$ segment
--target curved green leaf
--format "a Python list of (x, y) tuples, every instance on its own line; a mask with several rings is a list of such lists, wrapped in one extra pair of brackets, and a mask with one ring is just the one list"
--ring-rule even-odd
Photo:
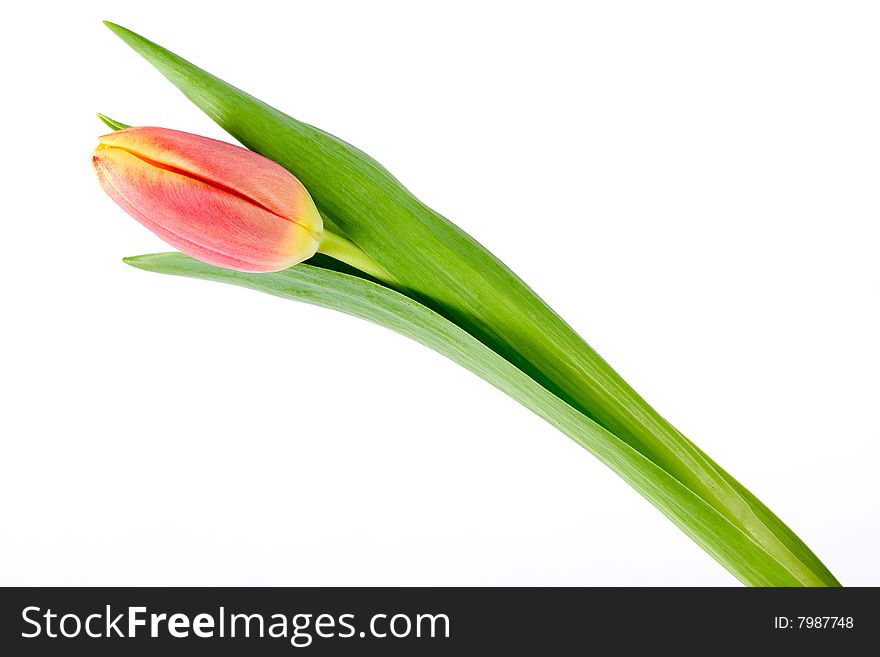
[(179, 253), (162, 253), (126, 258), (126, 263), (140, 269), (231, 284), (340, 311), (379, 324), (417, 341), (457, 362), (509, 395), (562, 431), (597, 457), (622, 477), (724, 566), (744, 582), (755, 585), (796, 586), (800, 581), (765, 550), (693, 492), (641, 454), (553, 394), (457, 325), (413, 299), (367, 279), (324, 267), (304, 263), (275, 274), (246, 274), (212, 266)]

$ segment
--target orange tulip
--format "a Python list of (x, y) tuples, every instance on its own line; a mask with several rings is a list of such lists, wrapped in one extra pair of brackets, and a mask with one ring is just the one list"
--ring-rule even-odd
[(245, 272), (271, 272), (285, 269), (314, 255), (322, 239), (323, 221), (307, 190), (292, 174), (276, 163), (256, 153), (228, 143), (169, 129), (150, 127), (132, 127), (103, 136), (93, 154), (93, 163), (103, 190), (130, 215), (165, 241), (186, 254), (210, 264)]

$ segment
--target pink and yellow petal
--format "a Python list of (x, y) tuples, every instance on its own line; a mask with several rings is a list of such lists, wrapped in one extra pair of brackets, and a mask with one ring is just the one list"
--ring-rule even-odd
[(235, 145), (201, 136), (163, 128), (143, 127), (132, 127), (100, 137), (99, 144), (126, 150), (149, 163), (186, 172), (190, 177), (199, 178), (216, 186), (224, 187), (251, 200), (277, 215), (293, 218), (306, 214), (314, 206), (308, 192), (296, 178), (280, 165), (258, 154)]
[(155, 165), (125, 149), (104, 144), (95, 151), (94, 160), (99, 179), (106, 192), (134, 218), (176, 248), (205, 262), (241, 271), (262, 272), (283, 269), (314, 255), (320, 239), (320, 217), (317, 213), (317, 231), (309, 221), (296, 222), (276, 214), (247, 198), (180, 171)]

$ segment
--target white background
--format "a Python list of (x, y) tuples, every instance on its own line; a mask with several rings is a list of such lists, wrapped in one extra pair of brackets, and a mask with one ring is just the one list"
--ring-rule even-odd
[(223, 133), (99, 22), (106, 17), (134, 29), (293, 115), (355, 143), (386, 165), (416, 194), (478, 238), (536, 289), (654, 405), (788, 522), (846, 585), (880, 585), (878, 502), (880, 327), (880, 47), (877, 3), (559, 3), (153, 2), (15, 3), (1, 23), (3, 153), (0, 495), (0, 584), (251, 585), (735, 585), (736, 581), (595, 458), (489, 385), (436, 354), (389, 331), (336, 313), (216, 284), (154, 275), (123, 266), (120, 257), (167, 249), (99, 192), (88, 157), (102, 128), (96, 110), (128, 123), (162, 125), (223, 138)]

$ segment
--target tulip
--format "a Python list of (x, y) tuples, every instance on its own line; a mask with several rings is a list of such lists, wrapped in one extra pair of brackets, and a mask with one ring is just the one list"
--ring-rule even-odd
[(319, 250), (385, 281), (394, 280), (349, 240), (324, 230), (322, 218), (307, 190), (296, 177), (275, 162), (244, 148), (213, 139), (169, 129), (150, 127), (129, 127), (101, 137), (93, 155), (93, 163), (103, 190), (130, 215), (161, 238), (184, 253), (207, 263), (238, 271), (255, 273), (281, 271), (311, 257)]
[(323, 221), (308, 192), (296, 178), (280, 165), (249, 150), (221, 141), (164, 128), (132, 127), (103, 136), (93, 154), (93, 162), (101, 185), (106, 193), (134, 218), (165, 241), (187, 254), (210, 264), (245, 272), (271, 272), (285, 269), (314, 255), (321, 240)]
[[(333, 219), (399, 276), (396, 292), (327, 267), (297, 268), (278, 274), (240, 274), (235, 277), (177, 254), (156, 254), (126, 259), (129, 264), (145, 270), (230, 283), (339, 310), (378, 323), (425, 344), (470, 369), (560, 429), (617, 473), (744, 583), (764, 586), (839, 585), (838, 581), (800, 539), (762, 503), (652, 408), (557, 314), (518, 277), (464, 231), (423, 204), (368, 155), (325, 132), (286, 115), (127, 29), (108, 23), (109, 28), (144, 57), (221, 126), (232, 134), (246, 134), (252, 148), (270, 150), (281, 165), (302, 173), (319, 203), (333, 208)], [(559, 234), (561, 226), (544, 227), (539, 235)], [(328, 255), (326, 231), (319, 249)], [(645, 541), (637, 541), (637, 549), (651, 549)], [(529, 225), (527, 238), (536, 233)]]

